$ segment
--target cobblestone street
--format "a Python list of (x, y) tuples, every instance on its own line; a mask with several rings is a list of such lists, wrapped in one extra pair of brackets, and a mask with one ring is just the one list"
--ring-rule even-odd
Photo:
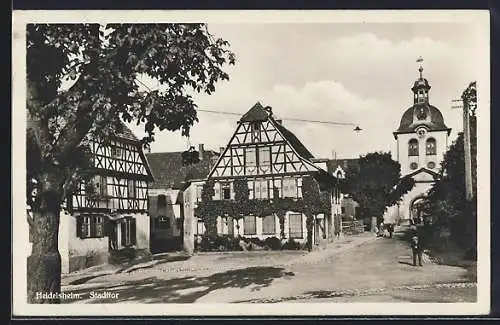
[[(440, 302), (474, 302), (476, 298), (476, 284), (469, 270), (459, 267), (436, 264), (427, 259), (423, 267), (411, 266), (411, 252), (406, 243), (397, 239), (377, 238), (370, 233), (358, 236), (347, 237), (323, 250), (308, 253), (301, 251), (281, 251), (209, 253), (196, 255), (188, 259), (170, 262), (155, 261), (110, 274), (92, 277), (85, 281), (73, 281), (63, 280), (63, 292), (80, 293), (80, 299), (65, 302), (103, 303), (124, 302), (163, 303), (186, 303), (243, 302), (247, 303), (280, 302)], [(108, 292), (117, 293), (114, 298), (92, 299), (90, 293)]]

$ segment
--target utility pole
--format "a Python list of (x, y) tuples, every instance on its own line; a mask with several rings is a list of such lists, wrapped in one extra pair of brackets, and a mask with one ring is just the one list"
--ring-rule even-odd
[(471, 130), (470, 119), (471, 115), (475, 115), (475, 111), (477, 103), (476, 92), (476, 82), (472, 82), (462, 94), (463, 106), (464, 135), (464, 147), (465, 169), (465, 174), (466, 198), (469, 202), (473, 197), (472, 168), (471, 141)]
[(471, 127), (470, 120), (471, 116), (475, 116), (475, 112), (477, 107), (476, 86), (476, 81), (470, 83), (468, 87), (462, 92), (461, 100), (454, 100), (454, 102), (462, 101), (463, 117), (464, 150), (465, 170), (465, 193), (467, 201), (471, 201), (473, 197), (472, 166), (471, 141)]

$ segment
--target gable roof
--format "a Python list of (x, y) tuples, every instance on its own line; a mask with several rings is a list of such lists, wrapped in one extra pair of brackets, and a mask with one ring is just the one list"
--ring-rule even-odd
[(257, 102), (250, 110), (245, 113), (239, 121), (239, 123), (252, 122), (263, 122), (269, 119), (285, 139), (302, 158), (309, 160), (315, 157), (312, 154), (293, 133), (284, 126), (279, 122), (273, 118), (272, 111), (271, 107), (264, 108), (260, 102)]
[(278, 130), (289, 143), (295, 150), (299, 155), (306, 159), (310, 160), (310, 159), (314, 158), (313, 154), (310, 152), (294, 134), (280, 123), (275, 120), (271, 117), (271, 119), (274, 123), (275, 126)]
[(174, 189), (183, 189), (186, 184), (191, 180), (196, 179), (203, 179), (207, 177), (218, 155), (215, 151), (207, 150), (203, 152), (203, 159), (199, 163), (187, 166), (183, 164), (182, 156), (182, 152), (168, 152), (152, 153), (146, 154), (146, 158), (151, 168), (154, 177), (154, 181), (150, 186), (151, 189), (171, 188)]
[(261, 104), (262, 103), (258, 102), (248, 111), (243, 115), (239, 121), (240, 123), (249, 122), (265, 121), (269, 118), (269, 114), (266, 110)]
[(117, 134), (117, 137), (132, 141), (136, 141), (139, 142), (139, 140), (125, 123), (122, 122), (122, 131)]

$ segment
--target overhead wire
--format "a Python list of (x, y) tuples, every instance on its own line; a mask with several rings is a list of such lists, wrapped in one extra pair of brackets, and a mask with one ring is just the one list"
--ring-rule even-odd
[[(299, 122), (310, 123), (314, 123), (334, 125), (345, 126), (356, 126), (356, 124), (347, 122), (341, 122), (321, 120), (308, 120), (310, 119), (295, 118), (281, 117), (278, 119), (282, 120)], [(201, 112), (219, 114), (225, 115), (242, 116), (243, 114), (241, 113), (225, 111), (212, 110), (204, 109), (197, 109), (197, 111)], [(145, 87), (150, 91), (154, 91), (153, 90), (140, 80), (136, 79), (139, 83)]]

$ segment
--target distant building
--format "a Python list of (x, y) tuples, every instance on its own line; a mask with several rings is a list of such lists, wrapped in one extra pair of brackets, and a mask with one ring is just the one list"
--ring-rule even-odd
[[(355, 158), (353, 159), (334, 159), (328, 160), (327, 164), (327, 168), (328, 172), (338, 179), (341, 180), (346, 178), (348, 171), (353, 170), (359, 168), (359, 159)], [(362, 217), (359, 208), (359, 204), (348, 194), (340, 193), (340, 213), (343, 219), (347, 219), (351, 217), (357, 219)]]
[[(150, 228), (151, 232), (150, 240), (152, 253), (182, 250), (184, 245), (184, 226), (186, 211), (186, 207), (189, 213), (189, 205), (184, 205), (184, 198), (189, 197), (190, 193), (184, 192), (190, 187), (192, 183), (206, 178), (218, 156), (217, 152), (210, 150), (205, 150), (204, 145), (200, 144), (198, 149), (198, 153), (200, 161), (194, 164), (184, 165), (182, 158), (182, 152), (168, 152), (150, 153), (146, 155), (155, 179), (155, 181), (150, 185), (149, 196), (149, 214), (151, 222)], [(201, 193), (201, 185), (196, 189), (199, 196)]]
[(403, 197), (401, 202), (397, 205), (390, 207), (384, 216), (385, 222), (394, 222), (408, 224), (412, 219), (421, 217), (421, 210), (420, 205), (427, 192), (439, 177), (439, 166), (448, 147), (448, 139), (451, 129), (446, 126), (441, 111), (429, 103), (429, 91), (431, 87), (427, 80), (422, 76), (423, 68), (419, 68), (420, 75), (411, 89), (413, 93), (413, 105), (404, 112), (398, 128), (393, 134), (397, 142), (397, 154), (396, 159), (401, 165), (402, 176), (412, 176), (416, 182), (415, 187)]

